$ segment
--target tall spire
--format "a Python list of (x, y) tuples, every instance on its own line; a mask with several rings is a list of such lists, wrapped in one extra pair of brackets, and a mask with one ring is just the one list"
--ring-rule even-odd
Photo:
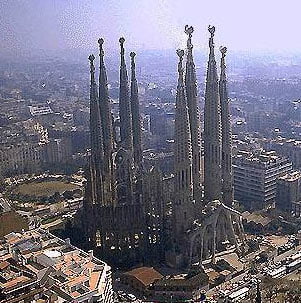
[(192, 161), (191, 138), (189, 119), (183, 76), (183, 68), (182, 64), (183, 60), (184, 52), (183, 50), (177, 50), (177, 55), (179, 56), (178, 71), (178, 81), (176, 97), (175, 128), (175, 148), (174, 191), (175, 189), (174, 198), (173, 214), (174, 216), (174, 225), (176, 236), (184, 232), (189, 226), (193, 219), (193, 205), (192, 200), (193, 196), (192, 179)]
[(103, 140), (102, 133), (101, 120), (99, 108), (98, 96), (97, 89), (97, 85), (95, 81), (95, 69), (94, 62), (95, 58), (93, 54), (89, 56), (90, 66), (90, 124), (90, 142), (91, 146), (90, 169), (91, 174), (90, 179), (91, 185), (90, 183), (91, 190), (90, 190), (92, 197), (91, 199), (92, 203), (103, 203), (103, 191), (102, 176), (101, 174), (103, 166), (103, 158), (104, 154), (103, 147)]
[(214, 52), (214, 40), (215, 26), (209, 26), (208, 29), (210, 33), (209, 44), (210, 49), (207, 72), (205, 97), (204, 122), (204, 176), (205, 198), (207, 202), (212, 200), (221, 199), (221, 138), (221, 118), (220, 103), (218, 81), (217, 70)]
[(186, 65), (185, 82), (187, 98), (187, 102), (189, 115), (192, 149), (192, 168), (193, 190), (193, 197), (195, 201), (200, 201), (201, 197), (201, 148), (200, 125), (200, 115), (198, 103), (197, 90), (197, 84), (195, 66), (192, 52), (193, 46), (191, 40), (193, 31), (194, 31), (193, 27), (186, 25), (185, 28), (185, 32), (188, 36), (187, 45), (187, 58)]
[(233, 201), (233, 184), (232, 161), (232, 135), (230, 118), (229, 107), (229, 102), (227, 88), (226, 70), (225, 59), (227, 48), (222, 46), (220, 49), (222, 55), (221, 60), (221, 68), (219, 86), (219, 90), (221, 106), (221, 114), (222, 136), (222, 178), (223, 182), (222, 186), (223, 198), (223, 202), (228, 205), (232, 205)]
[(129, 93), (128, 78), (125, 60), (125, 55), (124, 44), (125, 40), (122, 36), (119, 40), (121, 50), (120, 55), (121, 53), (120, 76), (120, 84), (119, 105), (120, 129), (121, 145), (127, 150), (132, 152), (133, 148), (132, 125), (132, 119), (131, 114)]
[(111, 156), (113, 148), (113, 137), (112, 122), (110, 102), (108, 90), (107, 77), (106, 68), (104, 62), (104, 54), (103, 45), (104, 41), (101, 37), (98, 41), (99, 47), (99, 55), (100, 59), (99, 72), (99, 103), (102, 125), (103, 136), (104, 154), (104, 169), (106, 173), (111, 172)]
[(99, 109), (101, 118), (103, 141), (103, 152), (104, 154), (102, 176), (103, 174), (103, 186), (104, 204), (111, 204), (113, 201), (114, 192), (114, 188), (113, 171), (112, 155), (113, 149), (113, 139), (112, 116), (111, 111), (110, 100), (108, 91), (107, 76), (106, 70), (104, 62), (104, 54), (103, 45), (104, 41), (101, 37), (98, 41), (99, 47), (99, 55), (100, 59), (99, 70)]
[(136, 76), (135, 71), (135, 58), (136, 54), (133, 52), (130, 53), (131, 61), (131, 107), (132, 119), (133, 139), (134, 161), (137, 167), (141, 165), (142, 161), (141, 138), (141, 124), (139, 106), (138, 92), (138, 88)]

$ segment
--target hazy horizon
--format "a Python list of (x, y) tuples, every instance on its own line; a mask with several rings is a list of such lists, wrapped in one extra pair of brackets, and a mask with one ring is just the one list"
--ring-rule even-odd
[(301, 41), (298, 37), (299, 24), (298, 23), (301, 4), (296, 0), (280, 3), (270, 0), (263, 1), (255, 0), (249, 3), (237, 0), (207, 2), (194, 0), (184, 1), (160, 0), (113, 0), (109, 1), (99, 0), (65, 0), (16, 0), (12, 1), (2, 0), (0, 4), (0, 27), (2, 34), (0, 40), (2, 47), (0, 54), (11, 53), (29, 53), (34, 50), (55, 51), (73, 49), (92, 51), (97, 48), (97, 40), (100, 36), (105, 38), (105, 48), (109, 51), (118, 51), (118, 38), (123, 35), (126, 39), (126, 48), (137, 50), (170, 50), (185, 46), (184, 25), (188, 24), (194, 26), (193, 42), (196, 49), (206, 50), (208, 45), (208, 35), (207, 28), (209, 24), (216, 25), (216, 46), (225, 45), (233, 52), (276, 53), (301, 53)]

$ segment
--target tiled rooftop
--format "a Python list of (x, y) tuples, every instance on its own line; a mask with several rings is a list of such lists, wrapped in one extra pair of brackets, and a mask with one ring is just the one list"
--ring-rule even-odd
[[(0, 242), (0, 260), (1, 276), (3, 271), (10, 267), (9, 258), (15, 262), (19, 260), (23, 260), (24, 268), (34, 276), (40, 279), (51, 279), (61, 291), (61, 296), (66, 296), (66, 298), (77, 298), (91, 294), (91, 296), (99, 294), (104, 289), (106, 281), (106, 272), (111, 269), (105, 263), (100, 260), (95, 258), (92, 253), (87, 253), (76, 248), (71, 245), (68, 240), (65, 241), (56, 237), (44, 230), (38, 229), (21, 233), (11, 233), (5, 236), (5, 241)], [(31, 278), (21, 275), (14, 277), (12, 269), (5, 274), (9, 277), (0, 284), (0, 288), (7, 288), (27, 282)]]

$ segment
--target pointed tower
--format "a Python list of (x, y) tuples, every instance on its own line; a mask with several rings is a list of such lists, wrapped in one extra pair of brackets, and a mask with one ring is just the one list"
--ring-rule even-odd
[(174, 185), (174, 203), (173, 207), (174, 225), (174, 229), (176, 240), (181, 241), (181, 236), (189, 227), (194, 218), (193, 213), (193, 198), (192, 175), (192, 161), (191, 138), (189, 119), (183, 76), (183, 68), (182, 64), (183, 60), (184, 52), (183, 50), (176, 50), (179, 57), (178, 70), (178, 81), (176, 99), (175, 126), (175, 152)]
[(120, 78), (120, 82), (119, 105), (120, 127), (120, 131), (121, 143), (122, 147), (131, 152), (133, 151), (133, 143), (132, 122), (129, 93), (128, 78), (125, 60), (125, 55), (124, 44), (125, 40), (123, 37), (119, 39), (121, 51)]
[(109, 96), (108, 89), (106, 68), (104, 62), (104, 54), (103, 45), (104, 41), (101, 37), (98, 41), (99, 47), (99, 55), (100, 59), (99, 72), (99, 103), (102, 125), (103, 136), (104, 156), (104, 167), (105, 173), (111, 174), (111, 168), (112, 162), (111, 157), (113, 149), (113, 140), (112, 119), (110, 101)]
[(99, 108), (99, 102), (97, 90), (97, 85), (95, 81), (95, 69), (94, 62), (95, 58), (93, 54), (89, 56), (90, 66), (90, 74), (91, 78), (90, 83), (90, 142), (91, 146), (90, 167), (90, 185), (89, 183), (90, 188), (91, 200), (92, 204), (99, 204), (103, 203), (103, 193), (102, 174), (104, 154), (103, 147), (103, 140), (102, 133), (101, 120)]
[(133, 142), (134, 162), (136, 167), (140, 166), (142, 162), (141, 136), (141, 123), (139, 107), (138, 91), (138, 87), (135, 70), (135, 58), (136, 54), (133, 52), (130, 53), (131, 61), (131, 99), (130, 97), (131, 103), (132, 124), (133, 136)]
[(210, 49), (207, 72), (205, 97), (204, 120), (204, 179), (205, 199), (207, 202), (219, 199), (220, 201), (222, 188), (221, 185), (221, 139), (222, 141), (221, 132), (221, 116), (219, 92), (217, 69), (214, 52), (214, 41), (213, 39), (215, 30), (215, 26), (209, 27), (208, 29), (210, 33), (209, 44)]
[(191, 137), (192, 149), (192, 169), (193, 191), (193, 197), (195, 201), (201, 201), (201, 147), (200, 124), (200, 115), (198, 103), (197, 90), (197, 84), (195, 66), (192, 52), (193, 46), (191, 41), (193, 30), (193, 26), (189, 27), (186, 24), (185, 28), (185, 32), (188, 36), (187, 45), (187, 58), (186, 65), (185, 82), (189, 117)]
[(221, 114), (222, 136), (222, 176), (223, 184), (222, 182), (223, 202), (227, 205), (232, 205), (233, 201), (233, 184), (232, 161), (232, 135), (230, 118), (229, 107), (229, 102), (227, 88), (226, 70), (225, 59), (227, 48), (222, 46), (220, 49), (222, 55), (221, 60), (221, 69), (219, 85), (219, 89), (221, 108)]

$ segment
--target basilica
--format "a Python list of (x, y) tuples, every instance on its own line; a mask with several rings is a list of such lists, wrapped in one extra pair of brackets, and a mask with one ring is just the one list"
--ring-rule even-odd
[[(125, 38), (119, 38), (120, 48), (119, 118), (117, 124), (112, 115), (104, 55), (104, 40), (99, 38), (99, 75), (98, 84), (95, 78), (95, 55), (89, 55), (90, 69), (90, 134), (91, 150), (86, 171), (86, 182), (83, 208), (78, 212), (75, 223), (81, 235), (81, 241), (84, 248), (93, 250), (95, 254), (117, 266), (132, 266), (136, 264), (164, 263), (177, 268), (189, 268), (196, 264), (201, 266), (203, 261), (208, 260), (215, 264), (216, 254), (231, 248), (240, 255), (244, 253), (245, 239), (240, 213), (233, 208), (233, 187), (231, 131), (225, 60), (227, 51), (226, 47), (221, 47), (220, 74), (216, 63), (214, 41), (215, 27), (209, 25), (209, 54), (206, 81), (203, 138), (201, 138), (201, 125), (192, 39), (193, 27), (185, 26), (187, 37), (187, 50), (177, 50), (178, 62), (178, 78), (175, 107), (174, 152), (174, 170), (172, 176), (168, 177), (163, 176), (158, 167), (146, 167), (143, 157), (138, 88), (134, 52), (130, 53), (131, 65), (130, 80), (128, 76), (125, 57)], [(202, 162), (202, 148), (204, 153)]]

